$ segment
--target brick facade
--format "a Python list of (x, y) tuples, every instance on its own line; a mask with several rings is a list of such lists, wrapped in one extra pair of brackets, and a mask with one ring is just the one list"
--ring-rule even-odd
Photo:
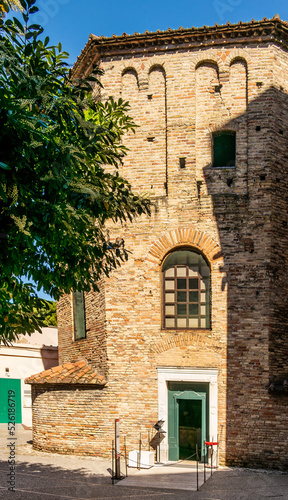
[[(217, 388), (209, 388), (217, 392), (217, 405), (211, 409), (210, 420), (217, 429), (221, 463), (287, 469), (287, 420), (288, 398), (286, 392), (288, 342), (287, 329), (287, 206), (288, 202), (287, 153), (288, 27), (276, 17), (272, 20), (218, 27), (150, 33), (105, 39), (92, 36), (75, 65), (75, 75), (85, 73), (96, 60), (103, 69), (101, 99), (111, 96), (130, 100), (132, 118), (141, 126), (125, 139), (130, 151), (119, 173), (130, 181), (133, 189), (148, 193), (154, 204), (151, 218), (142, 217), (121, 227), (110, 226), (111, 235), (123, 237), (132, 254), (128, 261), (101, 282), (99, 294), (86, 294), (87, 337), (74, 342), (71, 297), (63, 297), (59, 304), (59, 350), (60, 364), (84, 359), (109, 381), (104, 388), (34, 383), (34, 445), (40, 449), (109, 456), (115, 418), (120, 417), (122, 435), (126, 435), (129, 450), (138, 445), (139, 433), (147, 447), (152, 425), (161, 417), (167, 422), (167, 406), (158, 397), (158, 386), (161, 382), (160, 368), (172, 372), (191, 374), (191, 385), (205, 374), (209, 383), (209, 370), (217, 370)], [(168, 254), (182, 248), (194, 250), (205, 256), (211, 271), (211, 329), (163, 329), (162, 265)], [(236, 167), (213, 168), (212, 133), (222, 130), (236, 131)], [(185, 158), (185, 168), (179, 168), (179, 158)], [(55, 430), (61, 420), (61, 430)]]

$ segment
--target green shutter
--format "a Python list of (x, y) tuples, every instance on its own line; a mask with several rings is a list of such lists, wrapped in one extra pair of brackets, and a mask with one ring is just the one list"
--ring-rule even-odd
[(84, 296), (84, 292), (74, 292), (73, 295), (73, 304), (74, 326), (74, 339), (76, 340), (81, 339), (86, 337), (85, 305)]
[(228, 167), (235, 166), (236, 162), (236, 133), (233, 131), (225, 131), (213, 134), (213, 167)]

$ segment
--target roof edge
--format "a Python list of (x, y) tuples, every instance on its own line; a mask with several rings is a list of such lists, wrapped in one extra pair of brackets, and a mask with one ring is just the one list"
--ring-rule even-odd
[(217, 39), (221, 43), (236, 39), (236, 43), (243, 43), (242, 38), (259, 41), (262, 37), (266, 42), (267, 37), (278, 42), (281, 38), (281, 43), (288, 47), (288, 22), (281, 20), (278, 14), (271, 19), (263, 18), (260, 22), (253, 19), (249, 22), (233, 24), (227, 22), (224, 26), (217, 23), (212, 27), (205, 26), (198, 28), (193, 27), (189, 28), (185, 28), (181, 27), (175, 30), (169, 28), (165, 31), (158, 30), (154, 32), (145, 31), (144, 33), (140, 34), (136, 32), (131, 35), (124, 33), (118, 36), (114, 35), (110, 37), (92, 35), (90, 33), (88, 41), (74, 65), (73, 70), (73, 75), (77, 77), (82, 74), (87, 75), (92, 69), (94, 64), (98, 62), (102, 54), (109, 52), (113, 50), (122, 51), (136, 48), (153, 46), (153, 51), (157, 50), (157, 46), (166, 45), (170, 43), (184, 45), (192, 41), (196, 45), (203, 47), (203, 43), (210, 44), (214, 44)]
[(92, 367), (83, 359), (81, 359), (73, 363), (69, 362), (62, 365), (59, 365), (26, 378), (24, 382), (31, 385), (37, 384), (38, 385), (88, 385), (106, 386), (107, 380), (97, 370)]

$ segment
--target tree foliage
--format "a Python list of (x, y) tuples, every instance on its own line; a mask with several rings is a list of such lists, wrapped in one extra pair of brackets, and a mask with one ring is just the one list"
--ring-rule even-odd
[[(97, 282), (102, 273), (107, 274), (129, 256), (124, 246), (108, 244), (105, 226), (107, 220), (120, 221), (131, 220), (136, 216), (149, 212), (149, 200), (133, 193), (128, 182), (119, 176), (117, 168), (127, 152), (121, 141), (124, 133), (135, 129), (135, 125), (127, 113), (129, 109), (128, 103), (110, 98), (106, 103), (94, 102), (91, 96), (94, 86), (99, 84), (96, 70), (85, 80), (73, 81), (65, 60), (68, 54), (62, 51), (61, 44), (56, 47), (49, 45), (49, 38), (41, 39), (42, 28), (29, 23), (30, 15), (37, 11), (34, 0), (20, 0), (24, 10), (22, 23), (17, 19), (0, 20), (0, 267), (1, 274), (0, 295), (0, 334), (4, 340), (13, 340), (18, 333), (30, 333), (42, 326), (35, 311), (45, 306), (45, 302), (37, 297), (37, 290), (41, 287), (56, 300), (64, 293), (68, 293), (72, 290), (97, 290)], [(24, 280), (24, 275), (38, 284), (38, 288)], [(106, 165), (115, 166), (115, 173), (105, 170)]]
[(57, 306), (55, 301), (46, 301), (45, 307), (43, 307), (35, 311), (37, 319), (42, 322), (42, 326), (47, 327), (57, 327), (57, 316), (56, 312)]
[(18, 10), (22, 11), (23, 9), (23, 8), (19, 0), (0, 0), (0, 17), (4, 18), (3, 17), (10, 11), (10, 9), (14, 10)]

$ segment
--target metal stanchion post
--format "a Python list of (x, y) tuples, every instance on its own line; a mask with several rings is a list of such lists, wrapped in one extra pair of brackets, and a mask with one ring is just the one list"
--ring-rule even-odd
[[(213, 443), (211, 446), (211, 470), (210, 477), (212, 476), (213, 472)], [(213, 437), (212, 439), (212, 444), (213, 442)]]
[(116, 479), (120, 479), (121, 472), (120, 471), (120, 445), (119, 426), (119, 419), (115, 419), (115, 461), (116, 475)]
[(205, 441), (204, 444), (204, 483), (206, 483), (206, 450)]
[(199, 485), (198, 470), (198, 464), (199, 460), (198, 451), (198, 444), (196, 444), (196, 455), (197, 471), (196, 479), (197, 481), (197, 491), (199, 491)]
[(124, 436), (124, 445), (125, 461), (125, 469), (126, 477), (128, 477), (128, 472), (127, 459), (127, 455), (126, 440), (126, 436)]
[(141, 468), (141, 434), (140, 432), (139, 447), (138, 462), (138, 470), (142, 469)]
[(114, 479), (115, 475), (114, 470), (114, 440), (112, 440), (112, 485), (114, 485)]

